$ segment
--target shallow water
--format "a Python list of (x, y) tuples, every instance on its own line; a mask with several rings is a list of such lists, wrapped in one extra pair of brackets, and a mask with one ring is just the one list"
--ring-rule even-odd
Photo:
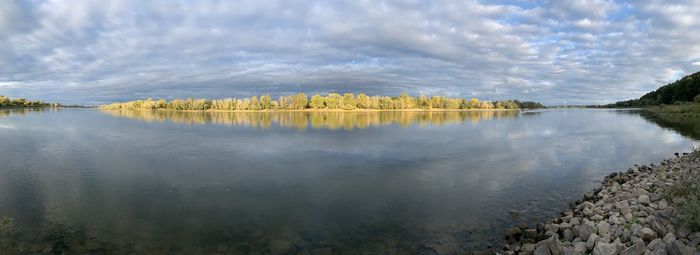
[(501, 238), (504, 229), (520, 221), (532, 224), (552, 217), (597, 184), (607, 173), (625, 170), (635, 164), (653, 163), (681, 151), (688, 151), (694, 140), (659, 126), (635, 112), (607, 110), (549, 110), (532, 112), (482, 111), (477, 112), (227, 113), (129, 111), (102, 111), (91, 109), (67, 109), (46, 111), (0, 111), (0, 218), (0, 250), (4, 254), (28, 252), (186, 254), (206, 253), (237, 254), (283, 252), (304, 254), (329, 248), (335, 253), (453, 253), (469, 249), (482, 249)]

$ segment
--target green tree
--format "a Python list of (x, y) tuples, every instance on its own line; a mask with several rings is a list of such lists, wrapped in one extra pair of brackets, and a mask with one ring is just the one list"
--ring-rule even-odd
[(345, 93), (342, 100), (341, 105), (342, 109), (348, 110), (352, 110), (357, 108), (357, 103), (354, 94), (350, 93)]
[(325, 98), (320, 95), (317, 94), (311, 97), (310, 105), (310, 108), (315, 109), (323, 109), (325, 106)]

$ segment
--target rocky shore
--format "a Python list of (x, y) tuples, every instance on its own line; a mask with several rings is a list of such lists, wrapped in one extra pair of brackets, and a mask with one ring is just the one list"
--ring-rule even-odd
[[(505, 234), (507, 243), (497, 254), (524, 254), (545, 255), (576, 254), (613, 255), (655, 254), (653, 255), (700, 254), (700, 232), (691, 230), (693, 224), (688, 222), (688, 214), (693, 214), (696, 221), (700, 216), (696, 200), (688, 201), (689, 194), (697, 196), (698, 175), (700, 175), (700, 151), (691, 153), (677, 154), (675, 158), (664, 160), (658, 165), (636, 166), (625, 172), (611, 174), (605, 177), (600, 187), (584, 195), (583, 199), (571, 204), (559, 217), (532, 227), (522, 224), (508, 229)], [(695, 206), (695, 210), (688, 211), (688, 206)]]

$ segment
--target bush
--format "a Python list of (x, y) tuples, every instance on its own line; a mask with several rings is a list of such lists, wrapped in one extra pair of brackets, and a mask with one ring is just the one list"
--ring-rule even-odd
[(683, 224), (693, 231), (700, 231), (700, 184), (695, 183), (694, 187), (690, 188), (690, 191), (684, 203), (680, 206), (680, 210), (681, 220)]
[(693, 99), (694, 102), (700, 102), (700, 94), (698, 95), (696, 95)]

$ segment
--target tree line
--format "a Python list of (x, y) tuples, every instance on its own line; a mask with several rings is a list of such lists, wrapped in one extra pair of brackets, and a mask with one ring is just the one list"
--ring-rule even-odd
[(61, 105), (57, 104), (53, 104), (47, 103), (41, 100), (33, 101), (22, 98), (16, 99), (11, 99), (7, 97), (0, 95), (0, 108), (29, 108), (52, 107), (57, 107)]
[(616, 102), (612, 104), (604, 105), (604, 107), (638, 107), (659, 105), (666, 104), (673, 104), (683, 102), (700, 102), (700, 72), (696, 72), (696, 73), (686, 76), (675, 82), (663, 86), (654, 91), (648, 93), (637, 99)]
[(318, 94), (314, 95), (309, 98), (303, 92), (292, 95), (278, 97), (276, 101), (268, 95), (254, 96), (247, 98), (230, 98), (210, 100), (206, 99), (176, 99), (169, 101), (162, 99), (153, 99), (139, 100), (103, 105), (102, 109), (112, 110), (125, 109), (149, 109), (192, 110), (224, 110), (228, 111), (245, 110), (303, 110), (307, 109), (326, 110), (346, 110), (365, 109), (388, 110), (421, 109), (425, 110), (438, 109), (524, 109), (545, 108), (542, 104), (536, 102), (512, 100), (502, 101), (481, 101), (477, 99), (450, 98), (442, 96), (434, 96), (430, 97), (424, 96), (414, 97), (404, 93), (396, 97), (384, 96), (368, 96), (363, 93), (358, 94), (346, 93), (342, 95), (337, 93), (330, 93), (325, 96)]

